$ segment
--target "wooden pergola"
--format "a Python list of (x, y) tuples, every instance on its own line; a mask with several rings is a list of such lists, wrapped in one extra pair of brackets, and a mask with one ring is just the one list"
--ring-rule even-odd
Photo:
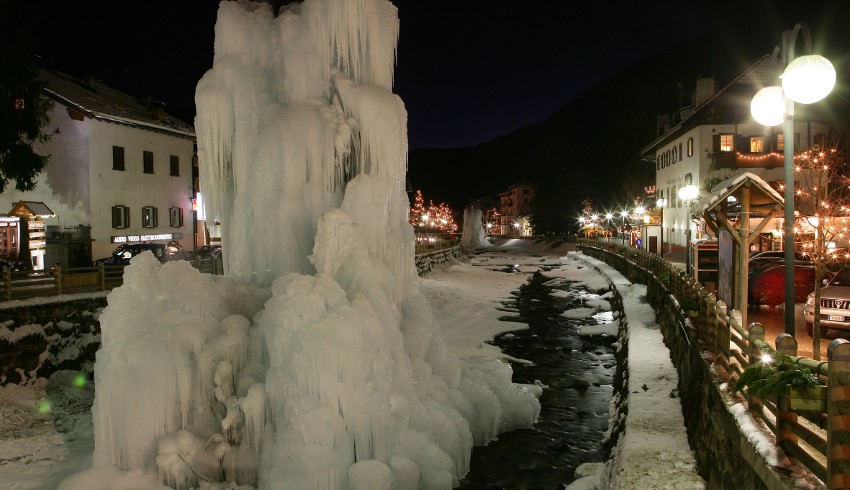
[[(721, 229), (728, 231), (734, 242), (734, 289), (732, 293), (730, 308), (738, 309), (742, 316), (741, 325), (747, 325), (748, 282), (749, 270), (749, 249), (770, 222), (784, 210), (784, 200), (781, 195), (762, 179), (751, 173), (745, 173), (717, 184), (710, 194), (700, 201), (701, 212), (707, 227), (719, 238)], [(754, 218), (761, 221), (753, 222)]]

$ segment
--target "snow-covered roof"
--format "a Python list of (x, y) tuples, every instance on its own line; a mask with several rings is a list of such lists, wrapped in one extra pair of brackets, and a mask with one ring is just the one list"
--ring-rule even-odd
[(91, 118), (191, 138), (195, 138), (195, 132), (192, 126), (164, 112), (160, 118), (137, 98), (112, 88), (99, 81), (91, 80), (84, 81), (63, 73), (51, 70), (43, 70), (39, 77), (45, 81), (45, 91), (51, 99)]
[(18, 201), (9, 212), (10, 215), (31, 217), (34, 216), (40, 216), (45, 217), (54, 216), (55, 214), (44, 202), (38, 201)]
[(760, 190), (763, 197), (756, 199), (757, 203), (774, 202), (777, 204), (784, 205), (784, 198), (763, 179), (759, 176), (750, 172), (745, 172), (739, 175), (734, 176), (721, 182), (714, 186), (710, 192), (701, 195), (693, 201), (690, 207), (691, 214), (701, 214), (712, 209), (730, 196), (734, 195), (737, 190), (746, 183), (750, 183)]
[[(763, 55), (763, 56), (702, 104), (689, 113), (677, 124), (654, 140), (643, 149), (640, 154), (645, 155), (652, 153), (659, 147), (678, 135), (686, 128), (690, 128), (699, 123), (701, 117), (705, 114), (707, 109), (717, 105), (719, 101), (726, 98), (735, 88), (743, 87), (752, 92), (751, 97), (758, 91), (750, 86), (764, 87), (768, 86), (778, 78), (781, 67), (774, 62), (772, 55)], [(741, 101), (734, 101), (736, 105)]]

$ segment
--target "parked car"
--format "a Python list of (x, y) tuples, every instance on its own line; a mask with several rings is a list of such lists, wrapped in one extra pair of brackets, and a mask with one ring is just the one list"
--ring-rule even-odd
[[(820, 290), (820, 336), (825, 336), (829, 329), (850, 330), (850, 267), (844, 267)], [(810, 294), (803, 309), (808, 333), (812, 336), (814, 319), (814, 294)]]
[(114, 250), (111, 257), (98, 259), (93, 263), (97, 266), (101, 264), (107, 266), (124, 265), (128, 265), (131, 258), (145, 251), (150, 251), (161, 262), (167, 261), (169, 256), (166, 245), (158, 243), (141, 243), (137, 244), (125, 244), (121, 245)]
[(215, 259), (221, 257), (222, 250), (221, 245), (206, 245), (201, 247), (197, 250), (195, 254), (195, 258), (200, 260)]
[[(765, 266), (756, 265), (750, 269), (748, 288), (748, 303), (755, 306), (776, 306), (785, 302), (785, 262), (781, 261)], [(815, 269), (811, 262), (794, 263), (794, 289), (795, 303), (802, 303), (806, 301), (808, 296), (814, 289), (816, 274)]]

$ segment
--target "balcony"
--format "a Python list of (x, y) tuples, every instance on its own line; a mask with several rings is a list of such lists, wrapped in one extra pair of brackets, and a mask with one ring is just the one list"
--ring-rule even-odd
[(728, 169), (771, 168), (782, 167), (784, 162), (784, 157), (782, 153), (775, 152), (765, 153), (746, 153), (730, 151), (728, 152), (718, 152), (710, 153), (709, 157), (712, 161), (712, 169)]

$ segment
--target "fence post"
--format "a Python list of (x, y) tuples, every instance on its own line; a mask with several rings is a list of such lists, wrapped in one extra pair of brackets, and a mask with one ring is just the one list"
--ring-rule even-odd
[(797, 340), (794, 337), (787, 333), (782, 333), (777, 336), (775, 340), (775, 345), (776, 351), (782, 354), (790, 356), (797, 356), (798, 346)]
[(5, 286), (6, 296), (7, 301), (12, 299), (12, 271), (10, 267), (4, 267), (3, 272)]
[(106, 289), (106, 284), (105, 267), (103, 263), (99, 263), (101, 264), (98, 264), (98, 270), (100, 275), (100, 279), (101, 291), (107, 290)]
[(765, 329), (759, 322), (752, 322), (748, 328), (749, 336), (749, 363), (752, 364), (761, 360), (762, 354), (760, 347), (758, 346), (757, 341), (764, 342), (765, 334)]
[(729, 320), (727, 313), (727, 304), (721, 300), (716, 302), (716, 315), (717, 321), (715, 324), (715, 343), (716, 353), (724, 358), (724, 362), (728, 363), (730, 355), (730, 328), (728, 324)]
[(55, 287), (57, 294), (62, 295), (62, 289), (61, 266), (57, 264), (53, 266), (53, 268)]
[(850, 425), (850, 415), (845, 415), (850, 404), (850, 342), (844, 339), (835, 339), (828, 345), (828, 376), (829, 380), (827, 398), (827, 479), (826, 483), (828, 489), (846, 488), (850, 487), (850, 468), (848, 468), (848, 459), (850, 459), (850, 446), (847, 435)]

